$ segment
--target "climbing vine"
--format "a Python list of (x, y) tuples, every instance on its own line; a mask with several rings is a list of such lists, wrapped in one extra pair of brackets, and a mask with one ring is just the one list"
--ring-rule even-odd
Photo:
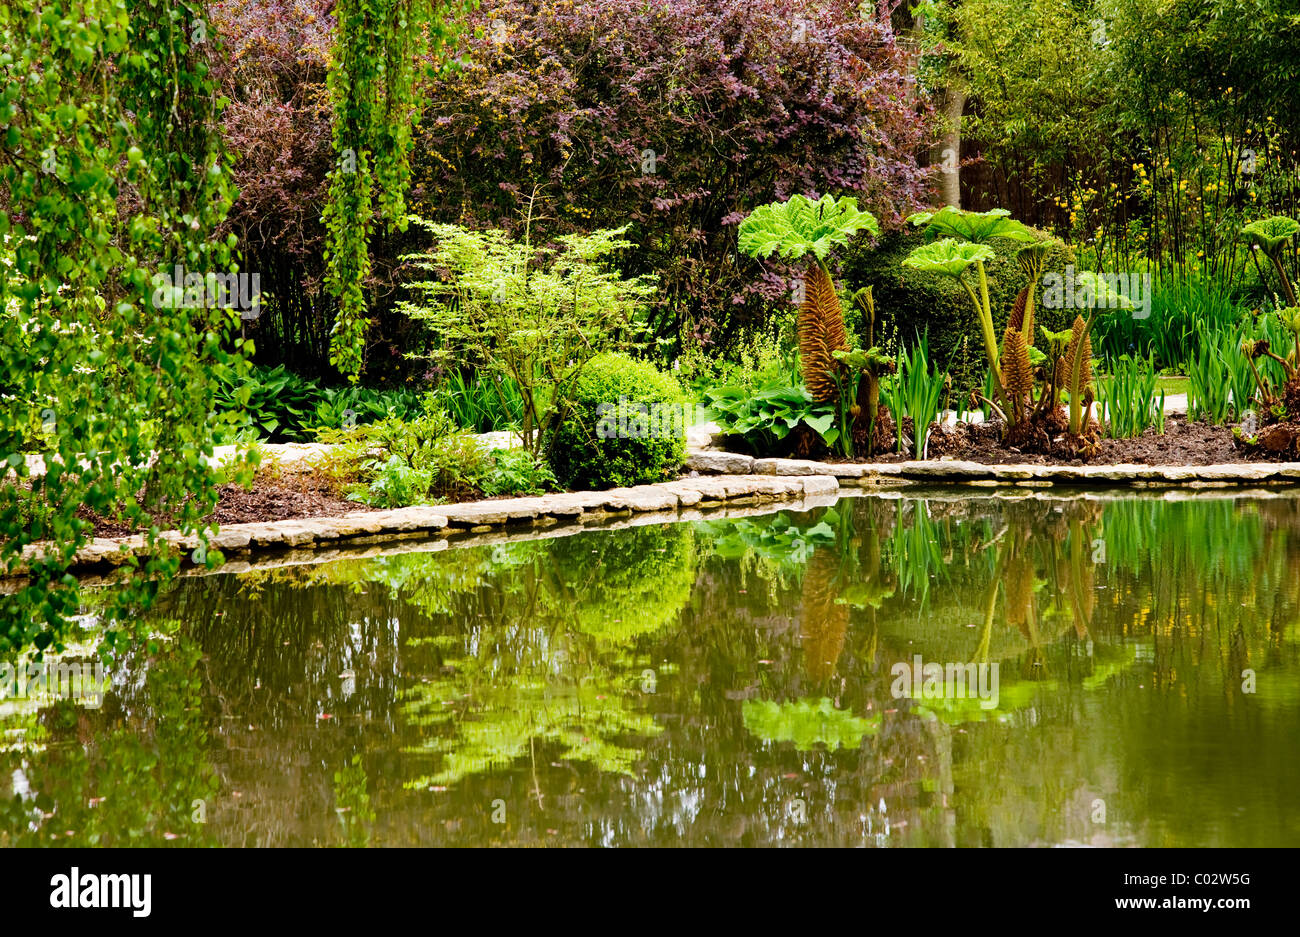
[[(0, 590), (0, 658), (27, 647), (58, 647), (85, 599), (67, 567), (93, 533), (93, 515), (144, 532), (148, 553), (127, 565), (128, 576), (101, 601), (106, 622), (126, 621), (151, 598), (159, 578), (174, 573), (180, 561), (159, 532), (172, 527), (207, 539), (205, 521), (215, 504), (213, 375), (223, 368), (239, 368), (243, 347), (234, 340), (237, 312), (212, 300), (216, 279), (233, 273), (233, 240), (214, 236), (235, 194), (216, 124), (223, 104), (209, 75), (208, 57), (218, 52), (200, 0), (11, 0), (0, 7), (0, 304), (0, 572), (26, 575)], [(121, 634), (113, 629), (105, 643), (110, 650)], [(209, 559), (202, 545), (195, 558)]]
[(334, 10), (337, 26), (328, 83), (334, 112), (333, 137), (336, 161), (330, 175), (329, 194), (324, 216), (327, 232), (327, 287), (340, 304), (331, 336), (330, 363), (355, 381), (362, 367), (368, 321), (365, 282), (370, 272), (369, 244), (377, 217), (390, 229), (406, 230), (405, 195), (409, 181), (412, 126), (417, 116), (416, 81), (420, 61), (435, 70), (440, 53), (453, 39), (458, 21), (478, 3), (471, 0), (338, 0)]

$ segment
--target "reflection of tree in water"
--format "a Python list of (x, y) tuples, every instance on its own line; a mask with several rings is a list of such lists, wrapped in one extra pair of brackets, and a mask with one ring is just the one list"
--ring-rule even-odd
[[(246, 576), (213, 576), (185, 584), (160, 599), (160, 609), (190, 623), (187, 633), (203, 647), (205, 660), (199, 668), (210, 705), (216, 706), (213, 735), (222, 794), (210, 808), (210, 820), (224, 831), (226, 845), (285, 845), (302, 843), (303, 816), (326, 818), (306, 837), (306, 843), (329, 844), (336, 840), (334, 774), (357, 752), (380, 747), (400, 726), (391, 702), (404, 683), (400, 652), (404, 630), (420, 619), (420, 610), (381, 583), (362, 578), (384, 568), (399, 578), (410, 570), (410, 562), (379, 563), (363, 574), (363, 564), (345, 562), (325, 567), (297, 567)], [(274, 808), (250, 813), (251, 802)]]
[[(199, 736), (187, 737), (221, 780), (204, 834), (222, 843), (962, 844), (1231, 838), (1210, 820), (1189, 819), (1189, 801), (1208, 816), (1228, 815), (1249, 779), (1285, 777), (1288, 754), (1262, 743), (1300, 695), (1295, 634), (1300, 576), (1300, 522), (1292, 502), (1177, 502), (846, 498), (829, 511), (591, 533), (553, 540), (445, 550), (190, 583), (161, 599), (205, 654), (175, 676), (197, 680)], [(891, 697), (890, 666), (916, 654), (928, 661), (986, 660), (1004, 665), (997, 712)], [(115, 704), (148, 748), (158, 730), (150, 694), (128, 679)], [(1173, 760), (1208, 740), (1230, 755), (1190, 766)], [(1236, 688), (1247, 665), (1263, 676), (1259, 695), (1245, 700)], [(1089, 804), (1104, 797), (1113, 822), (1102, 830), (1089, 821)], [(85, 713), (82, 732), (97, 745), (112, 728)], [(1241, 838), (1269, 841), (1256, 813)], [(1104, 562), (1093, 562), (1096, 540), (1105, 543)]]
[[(510, 572), (523, 602), (489, 610), (467, 593), (451, 618), (480, 620), (473, 634), (445, 633), (438, 642), (439, 676), (411, 687), (402, 708), (405, 719), (419, 730), (421, 740), (408, 751), (433, 757), (433, 771), (407, 782), (413, 788), (452, 785), (470, 775), (507, 767), (524, 758), (534, 770), (539, 746), (563, 762), (584, 761), (607, 773), (631, 775), (641, 748), (615, 740), (652, 738), (663, 729), (629, 703), (644, 684), (658, 679), (637, 666), (637, 645), (674, 621), (688, 601), (695, 579), (694, 531), (686, 525), (663, 525), (554, 540), (528, 564)], [(431, 626), (451, 625), (434, 617)]]
[(0, 846), (204, 846), (214, 844), (210, 826), (195, 819), (206, 819), (217, 791), (217, 777), (209, 760), (209, 740), (201, 680), (197, 670), (200, 652), (190, 639), (163, 640), (154, 652), (142, 646), (117, 659), (113, 667), (116, 678), (100, 709), (87, 709), (65, 699), (43, 709), (32, 718), (0, 721), (11, 743), (0, 754)]

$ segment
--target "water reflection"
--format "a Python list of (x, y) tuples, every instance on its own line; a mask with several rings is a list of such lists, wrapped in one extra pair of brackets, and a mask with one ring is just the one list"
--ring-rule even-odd
[[(164, 595), (151, 622), (157, 641), (112, 661), (113, 685), (101, 709), (12, 701), (0, 710), (0, 845), (45, 843), (278, 845), (609, 844), (1017, 845), (1021, 844), (1296, 845), (1300, 840), (1297, 729), (1300, 725), (1300, 499), (1120, 500), (932, 496), (928, 498), (846, 498), (827, 510), (626, 529), (186, 580)], [(998, 665), (998, 700), (897, 696), (890, 669), (915, 660)]]

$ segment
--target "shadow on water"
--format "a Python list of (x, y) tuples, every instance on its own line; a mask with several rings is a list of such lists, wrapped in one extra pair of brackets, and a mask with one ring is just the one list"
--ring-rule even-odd
[[(150, 618), (155, 640), (111, 661), (111, 686), (99, 707), (45, 697), (0, 701), (0, 844), (359, 845), (523, 844), (698, 845), (1300, 845), (1300, 644), (1300, 499), (1101, 500), (854, 497), (812, 512), (671, 524), (184, 580), (168, 588)], [(922, 664), (997, 674), (992, 696), (920, 679)]]

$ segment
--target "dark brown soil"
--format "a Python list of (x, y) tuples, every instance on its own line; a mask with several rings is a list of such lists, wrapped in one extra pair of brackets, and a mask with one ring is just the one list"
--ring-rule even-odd
[(1140, 437), (1129, 439), (1102, 438), (1097, 445), (1097, 451), (1085, 460), (1076, 455), (1061, 441), (1050, 454), (1024, 453), (1003, 446), (999, 438), (1000, 424), (959, 424), (956, 429), (930, 435), (929, 454), (931, 458), (947, 457), (990, 464), (1104, 464), (1205, 465), (1268, 461), (1267, 454), (1246, 453), (1237, 446), (1231, 426), (1215, 426), (1202, 422), (1189, 423), (1183, 414), (1167, 416), (1163, 435), (1150, 428)]
[[(1084, 459), (1064, 436), (1054, 441), (1049, 452), (1025, 452), (1004, 445), (1000, 437), (1001, 424), (958, 424), (956, 428), (931, 433), (927, 455), (932, 459), (949, 458), (995, 465), (1016, 464), (1117, 464), (1206, 465), (1288, 460), (1288, 452), (1269, 452), (1265, 446), (1238, 446), (1230, 426), (1188, 421), (1184, 413), (1167, 416), (1163, 435), (1150, 428), (1143, 436), (1132, 439), (1099, 439), (1095, 452)], [(789, 453), (795, 457), (840, 461), (822, 446), (813, 451), (806, 444)], [(892, 463), (911, 460), (912, 456), (889, 453), (855, 461)], [(910, 420), (904, 420), (904, 433), (911, 436)]]
[[(282, 479), (258, 478), (251, 491), (234, 484), (226, 484), (218, 487), (218, 502), (211, 518), (221, 525), (321, 517), (334, 517), (357, 511), (372, 510), (368, 505), (338, 497), (324, 481), (306, 475)], [(137, 532), (124, 525), (105, 520), (84, 509), (78, 515), (94, 523), (94, 537), (118, 537)]]

